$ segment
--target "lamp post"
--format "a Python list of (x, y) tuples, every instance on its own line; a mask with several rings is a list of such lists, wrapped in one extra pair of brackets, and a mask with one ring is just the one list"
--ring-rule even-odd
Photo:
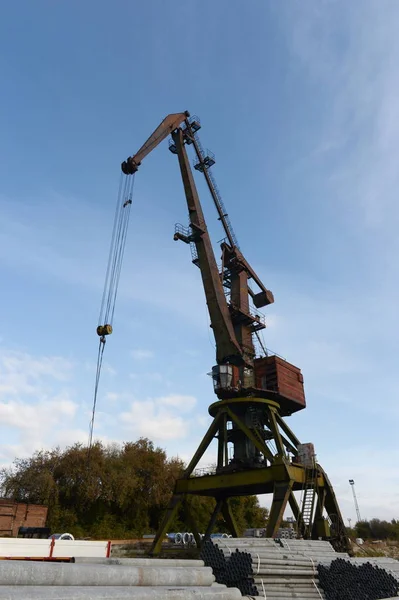
[(353, 479), (350, 479), (349, 482), (350, 486), (351, 485), (354, 501), (357, 518), (357, 521), (360, 522), (361, 520), (360, 512), (358, 504), (354, 485), (355, 483)]

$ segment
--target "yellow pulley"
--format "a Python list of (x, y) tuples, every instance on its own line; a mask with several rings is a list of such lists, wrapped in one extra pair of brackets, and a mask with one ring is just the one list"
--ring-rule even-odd
[(108, 324), (103, 324), (105, 325), (99, 325), (96, 330), (98, 335), (100, 337), (112, 334), (113, 330), (112, 325)]

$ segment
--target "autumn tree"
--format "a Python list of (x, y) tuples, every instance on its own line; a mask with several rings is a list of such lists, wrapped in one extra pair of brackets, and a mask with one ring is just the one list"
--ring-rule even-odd
[(355, 530), (357, 537), (365, 539), (384, 540), (388, 539), (393, 540), (399, 540), (399, 521), (394, 519), (389, 522), (375, 518), (369, 521), (363, 520), (356, 523)]
[[(69, 531), (78, 537), (88, 536), (96, 538), (123, 538), (138, 537), (157, 530), (168, 504), (177, 478), (183, 473), (184, 465), (180, 460), (167, 457), (166, 453), (146, 438), (121, 445), (104, 445), (98, 442), (92, 446), (89, 456), (86, 447), (78, 443), (62, 451), (59, 447), (50, 451), (41, 451), (26, 459), (17, 459), (11, 467), (0, 472), (1, 494), (18, 501), (48, 505), (48, 526), (54, 531)], [(241, 533), (246, 527), (265, 527), (268, 511), (260, 507), (257, 497), (231, 498), (232, 510)], [(192, 497), (192, 501), (198, 529), (204, 532), (214, 507), (214, 499), (205, 497)], [(182, 513), (173, 524), (174, 531), (184, 530)], [(221, 515), (216, 526), (221, 531), (228, 531)]]

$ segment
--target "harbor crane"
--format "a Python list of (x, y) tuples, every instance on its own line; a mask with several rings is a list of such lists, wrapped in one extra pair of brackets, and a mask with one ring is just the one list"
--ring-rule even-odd
[[(127, 179), (138, 171), (144, 158), (169, 135), (169, 150), (177, 156), (189, 215), (188, 226), (176, 225), (174, 239), (190, 245), (192, 261), (200, 270), (204, 292), (216, 345), (216, 363), (212, 368), (212, 379), (217, 400), (208, 407), (212, 422), (182, 477), (177, 480), (173, 495), (152, 547), (152, 553), (157, 554), (170, 524), (181, 508), (199, 546), (201, 541), (190, 499), (194, 495), (213, 497), (216, 503), (205, 536), (209, 537), (220, 512), (233, 536), (239, 534), (228, 499), (237, 496), (272, 494), (271, 508), (266, 530), (267, 537), (276, 537), (288, 504), (291, 508), (301, 537), (330, 539), (337, 549), (346, 551), (349, 547), (344, 524), (331, 483), (316, 458), (312, 444), (301, 444), (284, 419), (306, 407), (303, 379), (300, 369), (276, 355), (268, 353), (261, 343), (262, 352), (256, 351), (260, 331), (265, 328), (265, 320), (259, 309), (274, 303), (273, 294), (264, 285), (241, 251), (211, 168), (215, 163), (214, 154), (204, 150), (199, 139), (200, 120), (186, 112), (168, 115), (137, 152), (121, 164), (122, 173)], [(195, 150), (194, 170), (203, 174), (216, 208), (225, 236), (221, 244), (221, 268), (218, 267), (187, 152), (189, 145)], [(216, 469), (212, 472), (200, 473), (195, 469), (213, 440), (217, 440)], [(112, 330), (110, 324), (104, 321), (96, 330), (103, 340)]]

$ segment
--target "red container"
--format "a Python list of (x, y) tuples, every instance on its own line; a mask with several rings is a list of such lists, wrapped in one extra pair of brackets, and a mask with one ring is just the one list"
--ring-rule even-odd
[(48, 507), (43, 505), (39, 505), (20, 503), (11, 500), (0, 498), (0, 536), (17, 536), (19, 527), (45, 527), (47, 517)]

